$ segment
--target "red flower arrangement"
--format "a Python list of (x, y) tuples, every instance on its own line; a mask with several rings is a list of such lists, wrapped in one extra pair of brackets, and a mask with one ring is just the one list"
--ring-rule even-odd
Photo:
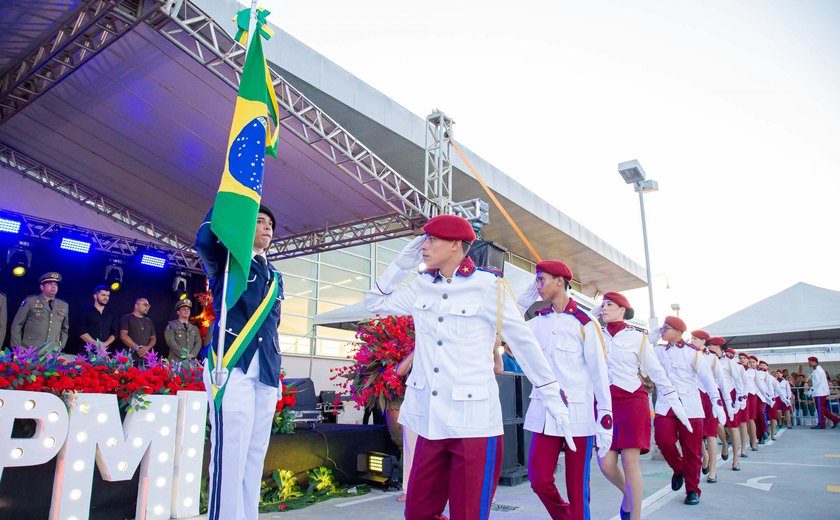
[(104, 348), (87, 345), (85, 353), (71, 360), (60, 357), (56, 352), (40, 356), (34, 348), (17, 347), (0, 353), (0, 389), (48, 392), (63, 397), (74, 392), (116, 394), (121, 409), (130, 410), (134, 406), (144, 406), (143, 395), (156, 394), (176, 394), (182, 390), (205, 391), (201, 367), (196, 364), (164, 364), (151, 351), (146, 358), (146, 369), (132, 366), (130, 355), (124, 350), (112, 355)]
[(385, 410), (387, 402), (402, 399), (405, 392), (404, 379), (396, 373), (397, 365), (413, 351), (415, 343), (414, 323), (412, 317), (396, 316), (378, 317), (359, 328), (355, 336), (362, 342), (351, 357), (355, 363), (332, 370), (335, 374), (329, 379), (347, 378), (339, 385), (354, 398), (356, 409), (365, 408), (371, 410), (378, 406), (379, 410)]
[(274, 424), (272, 428), (272, 433), (294, 434), (294, 413), (290, 410), (296, 405), (296, 398), (297, 388), (290, 388), (283, 382), (285, 375), (281, 373), (280, 380), (282, 387), (282, 398), (277, 401), (274, 418)]
[(210, 331), (212, 326), (216, 319), (216, 315), (213, 306), (213, 299), (212, 294), (209, 290), (204, 292), (193, 294), (202, 307), (202, 312), (190, 318), (190, 322), (198, 327), (203, 345), (207, 344), (207, 335)]

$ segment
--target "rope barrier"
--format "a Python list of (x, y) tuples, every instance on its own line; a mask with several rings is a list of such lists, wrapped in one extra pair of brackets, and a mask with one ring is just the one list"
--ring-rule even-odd
[(467, 159), (455, 142), (451, 140), (451, 145), (465, 163), (472, 174), (476, 179), (497, 208), (502, 214), (513, 228), (519, 237), (525, 244), (537, 262), (542, 260), (540, 256), (525, 236), (519, 227), (505, 209), (472, 165)]

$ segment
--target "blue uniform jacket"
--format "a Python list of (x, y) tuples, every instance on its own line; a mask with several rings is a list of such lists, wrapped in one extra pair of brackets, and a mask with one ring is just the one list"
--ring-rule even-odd
[[(279, 387), (281, 364), (280, 347), (277, 330), (280, 322), (281, 302), (283, 295), (283, 276), (269, 263), (268, 268), (278, 276), (279, 286), (278, 296), (264, 322), (234, 367), (247, 371), (255, 353), (259, 352), (260, 368), (260, 381), (268, 386)], [(226, 323), (227, 333), (225, 340), (225, 349), (230, 346), (249, 318), (253, 315), (267, 293), (271, 283), (271, 279), (258, 262), (252, 259), (250, 274), (247, 287), (233, 308), (229, 310)], [(224, 271), (227, 255), (227, 249), (217, 238), (210, 228), (211, 209), (198, 231), (196, 241), (196, 249), (203, 263), (208, 276), (211, 280), (210, 284), (216, 316), (221, 317), (221, 309)], [(213, 339), (208, 348), (215, 349), (219, 337), (218, 318), (213, 333)]]

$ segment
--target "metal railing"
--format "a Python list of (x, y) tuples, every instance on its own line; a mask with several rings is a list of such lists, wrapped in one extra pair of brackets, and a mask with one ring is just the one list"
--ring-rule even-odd
[[(807, 386), (791, 387), (792, 395), (791, 403), (792, 403), (791, 416), (792, 426), (813, 426), (817, 425), (816, 408), (813, 397), (808, 392), (811, 388)], [(826, 400), (827, 405), (834, 415), (840, 413), (840, 387), (836, 386), (829, 386), (830, 393)]]

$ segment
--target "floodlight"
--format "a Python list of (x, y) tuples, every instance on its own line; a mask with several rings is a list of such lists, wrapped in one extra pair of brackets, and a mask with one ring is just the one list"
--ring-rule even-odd
[(645, 173), (640, 163), (636, 160), (633, 160), (619, 163), (618, 170), (625, 182), (629, 184), (637, 183), (645, 180)]

